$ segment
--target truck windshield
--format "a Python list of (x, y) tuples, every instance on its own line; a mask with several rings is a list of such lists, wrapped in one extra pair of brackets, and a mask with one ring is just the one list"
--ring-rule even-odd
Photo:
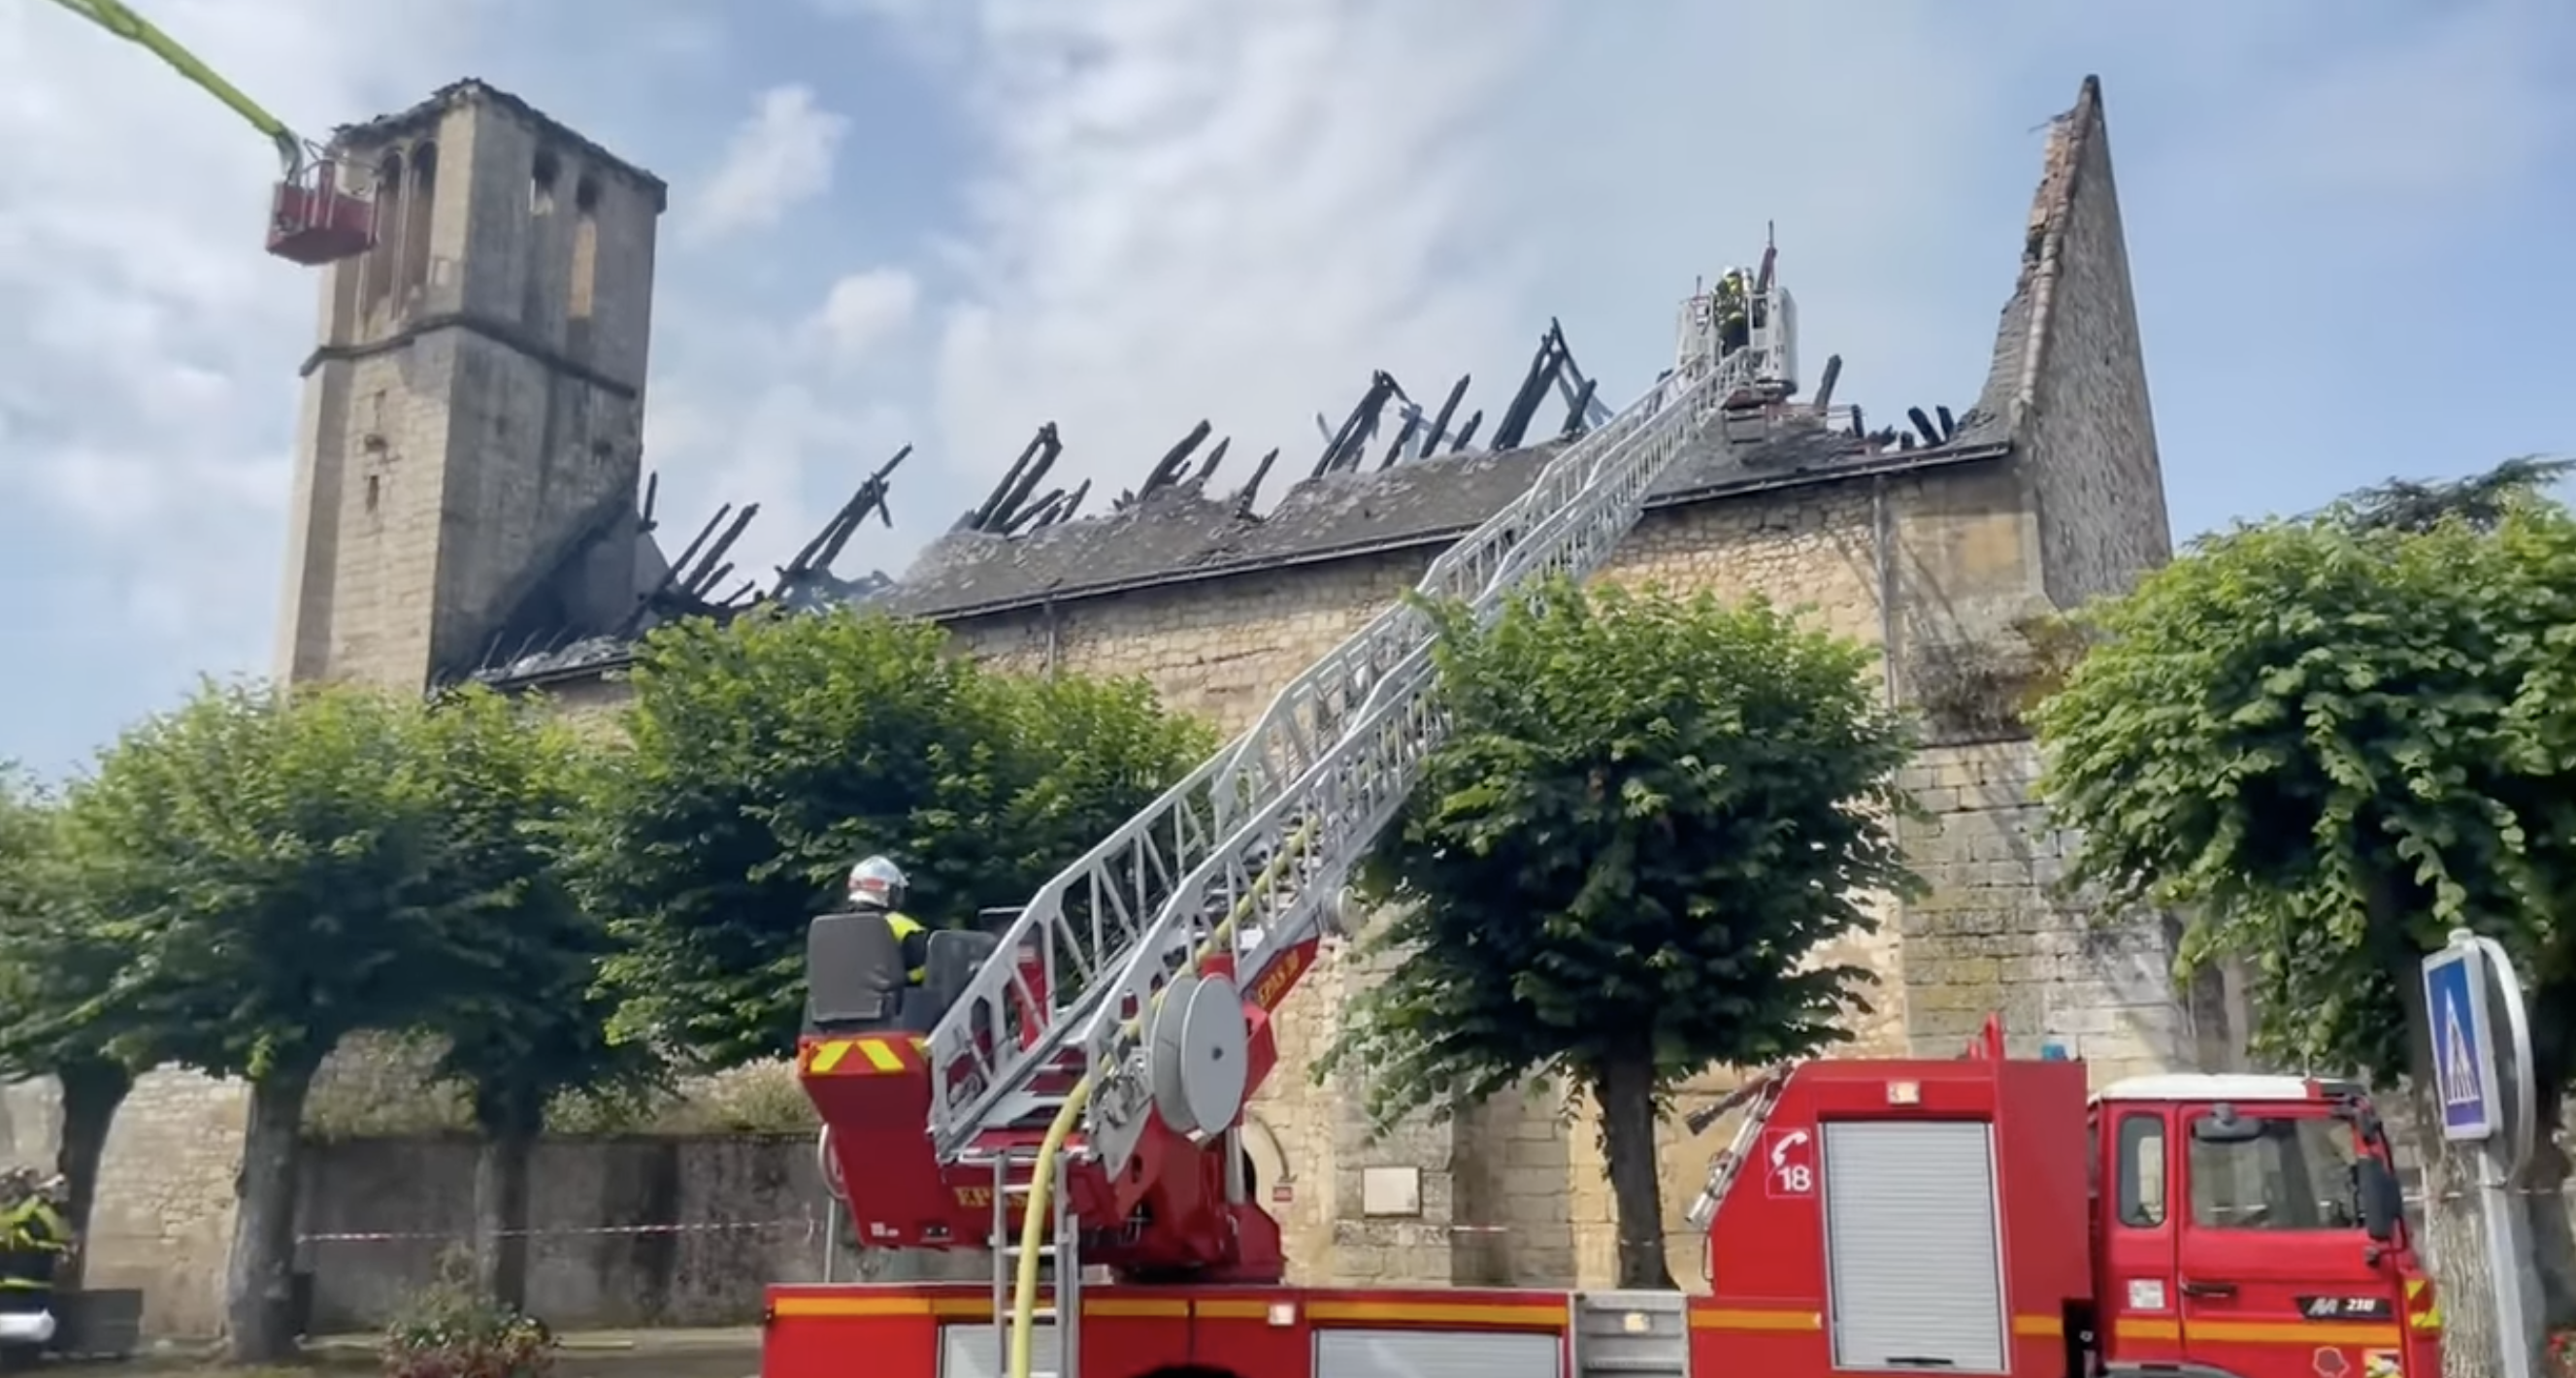
[(2228, 1229), (2303, 1230), (2343, 1230), (2360, 1228), (2356, 1166), (2360, 1155), (2350, 1126), (2333, 1118), (2247, 1115), (2260, 1129), (2250, 1137), (2189, 1138), (2190, 1193), (2195, 1225)]

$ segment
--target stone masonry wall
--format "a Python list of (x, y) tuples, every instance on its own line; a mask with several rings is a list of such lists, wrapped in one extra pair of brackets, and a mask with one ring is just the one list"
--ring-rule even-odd
[(585, 167), (572, 143), (491, 100), (465, 97), (391, 136), (352, 145), (356, 165), (403, 168), (395, 213), (376, 249), (330, 267), (322, 294), (321, 340), (305, 390), (278, 667), (287, 679), (352, 678), (409, 689), (481, 657), (502, 622), (586, 530), (631, 511), (637, 486), (659, 190), (613, 169)]
[[(2050, 830), (2031, 793), (2041, 762), (2016, 723), (1955, 726), (1912, 767), (1918, 794), (1933, 817), (1906, 829), (1908, 852), (1936, 886), (1935, 896), (1907, 913), (1904, 938), (1912, 1031), (1918, 1052), (1944, 1055), (1962, 1045), (1989, 1011), (2001, 1010), (2019, 1052), (2052, 1038), (2080, 1050), (2099, 1077), (2197, 1063), (2204, 1048), (2229, 1044), (2222, 994), (2214, 981), (2182, 998), (2171, 987), (2175, 929), (2163, 915), (2100, 915), (2081, 897), (2055, 894), (2081, 839)], [(2124, 590), (2171, 555), (2165, 503), (2098, 84), (2088, 80), (2075, 107), (2053, 126), (2014, 296), (2008, 304), (1980, 410), (2009, 422), (2030, 518), (2022, 558), (2047, 596), (2019, 612), (2000, 605), (1983, 610), (1987, 647), (2005, 655), (1963, 662), (1996, 674), (1986, 693), (2007, 699), (2024, 693), (2011, 621)], [(1926, 690), (1950, 639), (1927, 628), (1898, 657), (1916, 688)]]
[(2121, 590), (2171, 557), (2171, 537), (2131, 277), (2098, 82), (2087, 80), (2076, 107), (2059, 120), (2048, 143), (2045, 179), (2034, 201), (2019, 291), (2044, 297), (2014, 386), (2015, 433), (2036, 491), (2046, 592), (2062, 607)]
[[(1365, 978), (1329, 957), (1282, 1012), (1282, 1069), (1263, 1090), (1253, 1113), (1298, 1161), (1288, 1199), (1273, 1195), (1297, 1278), (1314, 1282), (1461, 1281), (1603, 1284), (1612, 1278), (1615, 1255), (1608, 1194), (1591, 1115), (1563, 1123), (1563, 1094), (1549, 1087), (1494, 1103), (1458, 1126), (1409, 1126), (1370, 1144), (1346, 1088), (1316, 1087), (1295, 1071), (1320, 1050), (1344, 983)], [(1987, 461), (1880, 480), (1804, 486), (1650, 514), (1602, 577), (1736, 598), (1757, 593), (1808, 610), (1818, 626), (1872, 646), (1911, 633), (1952, 641), (1986, 635), (2036, 598), (2022, 490), (2008, 465)], [(1417, 578), (1425, 558), (1411, 555), (1278, 572), (983, 619), (954, 628), (970, 652), (1018, 670), (1146, 675), (1174, 706), (1205, 714), (1229, 731), (1246, 726), (1276, 686), (1355, 628)], [(1883, 976), (1871, 1010), (1856, 1017), (1854, 1052), (1900, 1054), (1907, 1050), (1908, 979), (1894, 917), (1879, 931), (1819, 959), (1857, 962)], [(1680, 1216), (1698, 1187), (1710, 1146), (1677, 1144), (1667, 1157), (1665, 1192), (1679, 1258), (1696, 1257)], [(1374, 1174), (1383, 1206), (1408, 1193), (1420, 1204), (1406, 1216), (1370, 1215), (1367, 1189)], [(1732, 1077), (1718, 1074), (1685, 1098), (1720, 1095)], [(1321, 1177), (1334, 1185), (1329, 1198), (1308, 1185)], [(1391, 1181), (1411, 1175), (1410, 1193)]]

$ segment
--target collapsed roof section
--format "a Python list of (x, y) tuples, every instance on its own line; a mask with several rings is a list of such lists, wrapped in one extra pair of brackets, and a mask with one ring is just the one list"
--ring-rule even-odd
[[(1283, 453), (1274, 448), (1252, 462), (1241, 484), (1224, 468), (1232, 443), (1200, 420), (1101, 513), (1083, 515), (1093, 482), (1042, 488), (1066, 448), (1055, 424), (1042, 425), (990, 494), (922, 552), (901, 581), (877, 571), (845, 579), (832, 571), (870, 516), (891, 529), (890, 482), (909, 447), (871, 474), (827, 524), (767, 584), (742, 576), (727, 558), (759, 508), (720, 508), (676, 558), (665, 559), (654, 536), (652, 483), (631, 533), (639, 548), (632, 612), (615, 627), (541, 627), (515, 616), (473, 679), (513, 688), (594, 675), (626, 663), (636, 640), (654, 625), (695, 616), (726, 619), (770, 605), (800, 611), (869, 602), (909, 616), (956, 619), (1049, 602), (1440, 544), (1472, 528), (1518, 496), (1554, 450), (1610, 418), (1594, 381), (1578, 369), (1561, 325), (1552, 322), (1484, 446), (1484, 412), (1458, 419), (1471, 379), (1458, 378), (1435, 410), (1419, 406), (1392, 375), (1379, 370), (1338, 425), (1316, 417), (1323, 444), (1301, 478), (1265, 508), (1263, 491)], [(1813, 400), (1765, 407), (1753, 434), (1719, 438), (1657, 491), (1661, 503), (1807, 480), (1879, 456), (1926, 456), (1992, 440), (1973, 416), (1963, 425), (1945, 408), (1910, 412), (1913, 430), (1868, 432), (1857, 409), (1832, 405), (1840, 358), (1829, 360)]]

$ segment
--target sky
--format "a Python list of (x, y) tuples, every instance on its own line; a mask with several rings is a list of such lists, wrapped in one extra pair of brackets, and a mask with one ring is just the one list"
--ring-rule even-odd
[[(645, 448), (672, 547), (722, 502), (760, 502), (743, 567), (775, 565), (898, 446), (916, 445), (892, 492), (898, 529), (861, 538), (841, 567), (895, 571), (983, 495), (1040, 422), (1057, 422), (1067, 449), (1056, 476), (1127, 487), (1197, 419), (1290, 467), (1383, 367), (1428, 401), (1472, 370), (1475, 402), (1498, 411), (1551, 317), (1615, 405), (1669, 364), (1675, 308), (1696, 280), (1757, 256), (1769, 224), (1800, 306), (1804, 357), (1845, 356), (1839, 396), (1892, 423), (1907, 406), (1972, 401), (2015, 273), (2047, 122), (2101, 75), (2176, 536), (2309, 506), (2381, 478), (2460, 475), (2518, 454), (2575, 452), (2576, 276), (2563, 263), (2576, 188), (2576, 9), (2550, 0), (2269, 0), (2261, 5), (1895, 0), (1762, 7), (1715, 0), (726, 0), (136, 0), (218, 71), (308, 135), (403, 107), (468, 74), (513, 92), (671, 183), (660, 235)], [(299, 382), (318, 316), (316, 276), (260, 251), (273, 153), (255, 132), (148, 56), (54, 6), (22, 0), (0, 14), (0, 556), (0, 757), (59, 773), (208, 674), (264, 673), (273, 661)]]

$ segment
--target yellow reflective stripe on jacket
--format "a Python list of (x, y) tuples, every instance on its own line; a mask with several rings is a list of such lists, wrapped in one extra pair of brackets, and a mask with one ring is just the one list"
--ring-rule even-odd
[[(905, 914), (894, 912), (888, 914), (887, 921), (889, 928), (899, 945), (915, 935), (927, 932), (925, 925)], [(924, 984), (926, 978), (926, 965), (911, 968), (906, 973), (907, 982), (916, 985)]]

